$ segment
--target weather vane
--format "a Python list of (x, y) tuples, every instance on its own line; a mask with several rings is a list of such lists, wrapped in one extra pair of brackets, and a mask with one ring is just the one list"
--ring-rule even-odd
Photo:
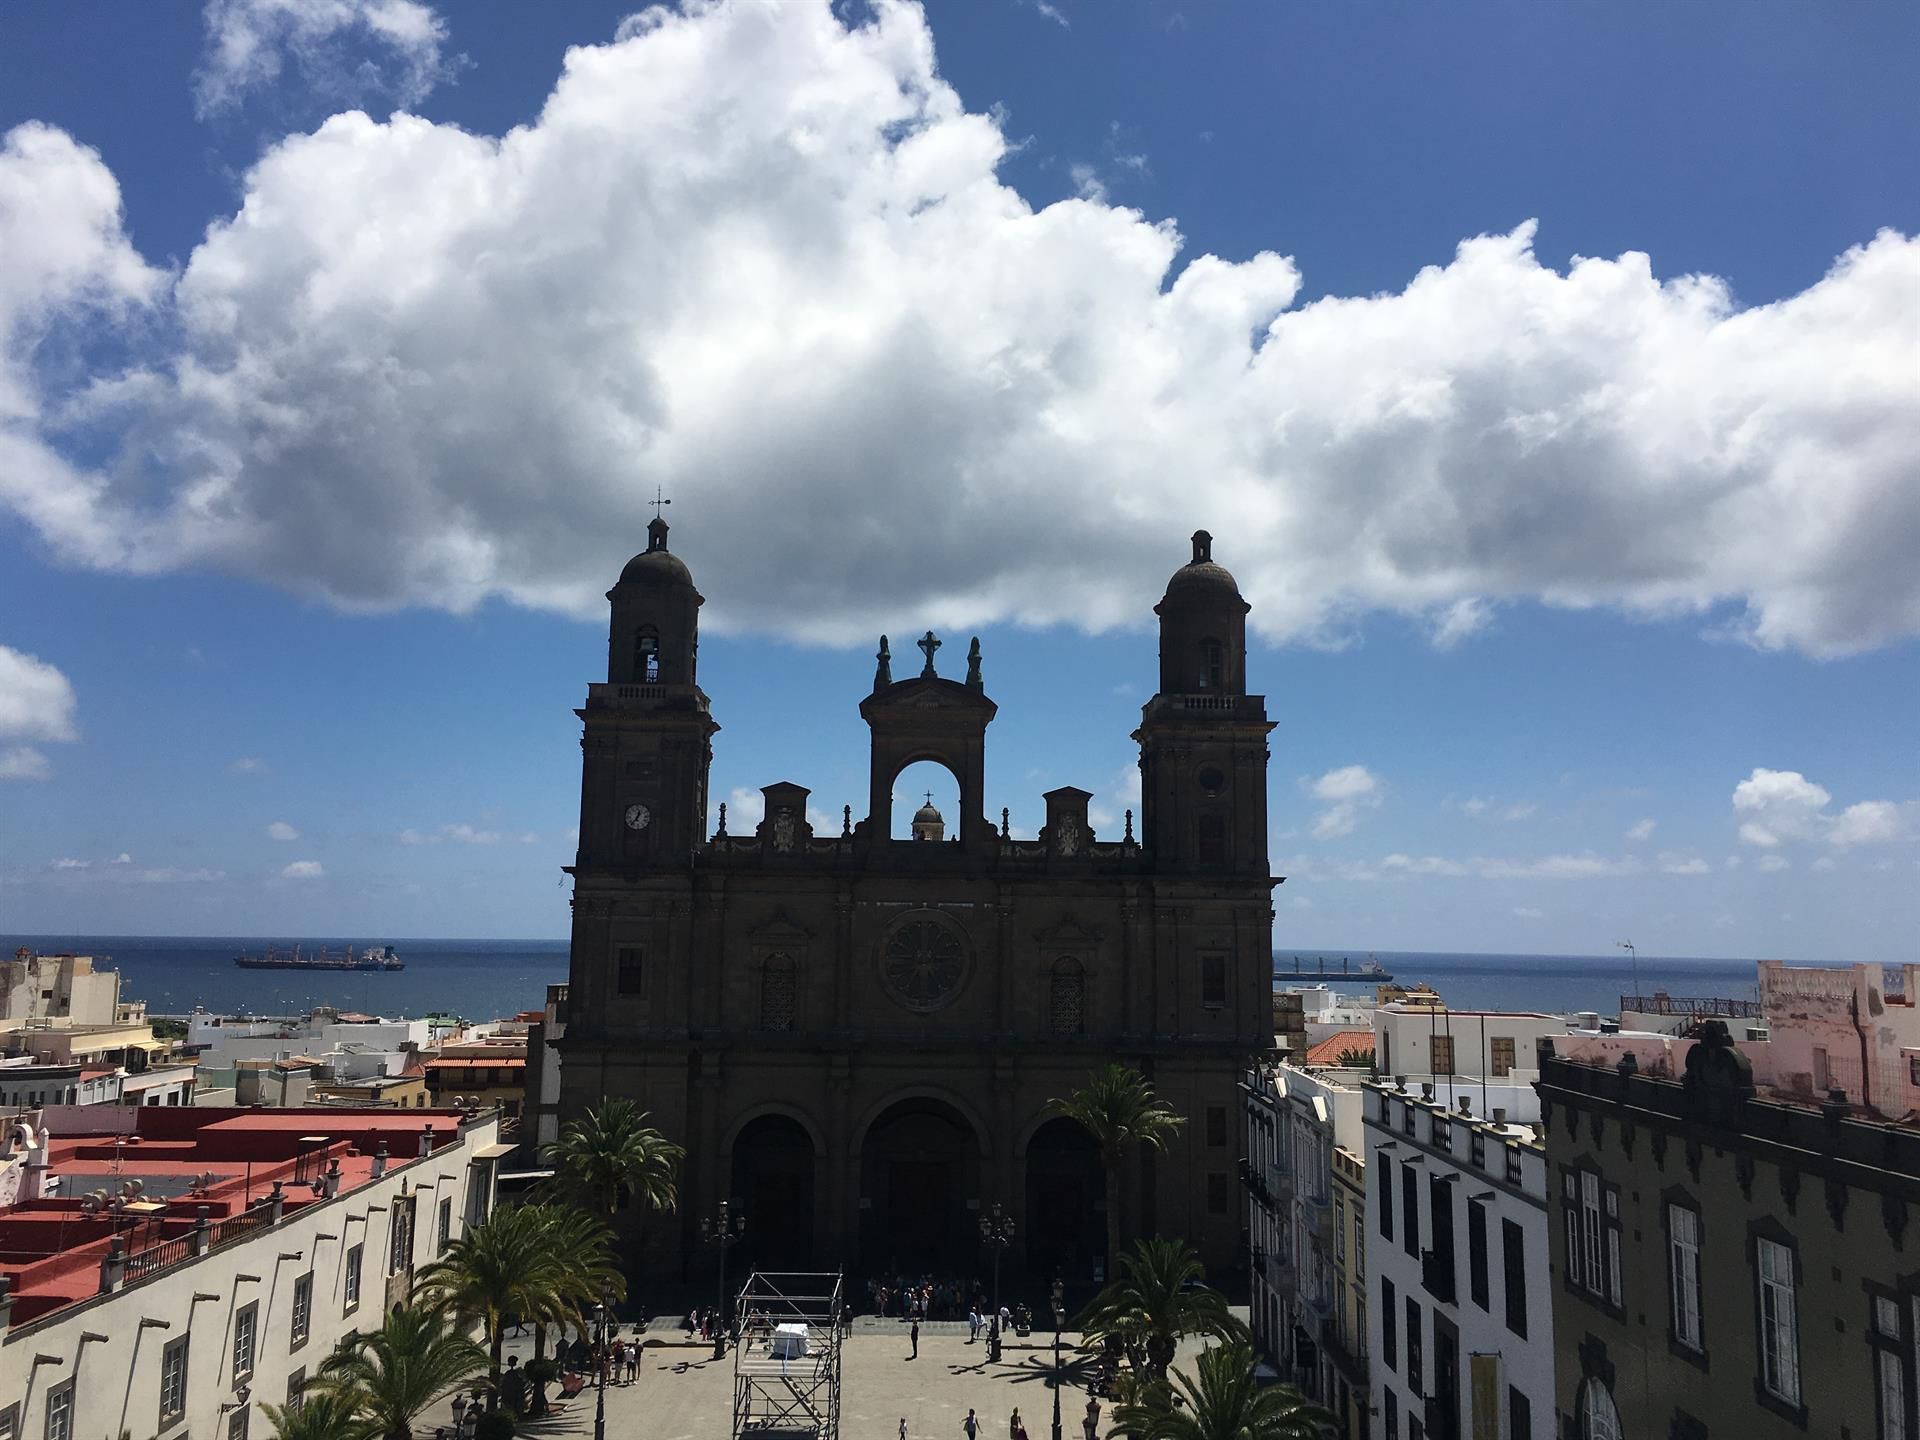
[(651, 502), (645, 502), (652, 505), (656, 511), (656, 518), (660, 518), (662, 508), (672, 503), (671, 499), (665, 498), (663, 494), (663, 487), (656, 485), (656, 499)]

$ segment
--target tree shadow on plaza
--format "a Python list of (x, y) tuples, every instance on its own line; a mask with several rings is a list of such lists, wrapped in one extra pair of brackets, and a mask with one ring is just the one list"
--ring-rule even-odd
[[(1050, 1354), (1044, 1357), (1030, 1354), (1016, 1360), (1004, 1360), (991, 1366), (983, 1353), (979, 1361), (973, 1364), (949, 1364), (947, 1368), (954, 1375), (994, 1375), (1014, 1384), (1052, 1381), (1055, 1371)], [(1087, 1389), (1098, 1377), (1098, 1356), (1090, 1353), (1063, 1352), (1058, 1374), (1063, 1387)]]

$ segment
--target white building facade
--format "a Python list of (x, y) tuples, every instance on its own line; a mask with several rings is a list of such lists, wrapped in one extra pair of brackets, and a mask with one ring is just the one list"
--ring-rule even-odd
[(1278, 1373), (1316, 1400), (1327, 1398), (1334, 1384), (1319, 1342), (1338, 1302), (1336, 1244), (1345, 1201), (1336, 1197), (1333, 1174), (1336, 1147), (1358, 1155), (1362, 1139), (1363, 1092), (1332, 1074), (1306, 1072), (1287, 1064), (1248, 1073), (1246, 1182), (1250, 1196), (1251, 1318), (1258, 1346)]
[(1389, 1440), (1550, 1440), (1555, 1435), (1548, 1176), (1544, 1153), (1532, 1127), (1512, 1120), (1509, 1109), (1537, 1117), (1537, 1099), (1529, 1086), (1486, 1086), (1492, 1114), (1474, 1113), (1483, 1102), (1480, 1084), (1408, 1087), (1368, 1082), (1364, 1110), (1365, 1153), (1369, 1190), (1369, 1350), (1375, 1433)]
[[(343, 1337), (379, 1327), (385, 1308), (406, 1295), (414, 1272), (491, 1211), (498, 1155), (497, 1118), (426, 1113), (412, 1120), (421, 1136), (397, 1129), (355, 1134), (345, 1119), (328, 1149), (302, 1155), (321, 1164), (314, 1189), (304, 1180), (265, 1184), (256, 1168), (247, 1200), (218, 1221), (202, 1220), (185, 1233), (142, 1248), (142, 1220), (122, 1220), (124, 1241), (98, 1239), (105, 1212), (76, 1217), (66, 1234), (83, 1236), (71, 1249), (20, 1266), (11, 1292), (0, 1296), (0, 1440), (83, 1440), (126, 1435), (174, 1440), (263, 1440), (272, 1433), (260, 1403), (297, 1404), (302, 1388)], [(98, 1174), (60, 1175), (59, 1150), (31, 1132), (8, 1143), (28, 1145), (27, 1170), (50, 1169), (70, 1196), (93, 1186)], [(56, 1276), (85, 1263), (91, 1294), (75, 1300)], [(309, 1128), (325, 1134), (333, 1122), (302, 1113), (279, 1126), (291, 1136)], [(206, 1116), (206, 1111), (139, 1108), (120, 1114)], [(231, 1112), (258, 1125), (271, 1128), (274, 1112)], [(149, 1174), (146, 1196), (166, 1193), (164, 1179)], [(205, 1162), (225, 1172), (236, 1148)], [(205, 1192), (217, 1201), (230, 1177)]]

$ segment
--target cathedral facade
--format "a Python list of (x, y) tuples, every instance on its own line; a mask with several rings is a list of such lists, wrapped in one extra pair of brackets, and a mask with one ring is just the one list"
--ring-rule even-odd
[[(1093, 1141), (1047, 1108), (1111, 1059), (1138, 1067), (1186, 1124), (1165, 1153), (1130, 1155), (1120, 1191), (1124, 1231), (1187, 1236), (1221, 1281), (1242, 1264), (1237, 1085), (1247, 1060), (1271, 1049), (1271, 905), (1266, 804), (1268, 722), (1263, 698), (1246, 692), (1245, 602), (1202, 531), (1160, 601), (1160, 688), (1140, 722), (1141, 816), (1118, 836), (1095, 833), (1083, 789), (1053, 789), (1037, 839), (1014, 839), (989, 816), (985, 739), (997, 708), (985, 692), (976, 640), (960, 680), (936, 674), (934, 636), (897, 678), (884, 639), (872, 690), (858, 705), (871, 741), (866, 815), (846, 807), (836, 833), (815, 830), (803, 785), (767, 784), (763, 819), (737, 835), (707, 813), (716, 722), (697, 679), (699, 592), (659, 518), (612, 590), (607, 682), (587, 687), (581, 801), (561, 1110), (574, 1116), (608, 1096), (630, 1096), (687, 1152), (676, 1213), (639, 1220), (642, 1267), (712, 1272), (699, 1253), (700, 1224), (725, 1197), (747, 1224), (732, 1265), (983, 1276), (979, 1220), (997, 1204), (1017, 1227), (1004, 1261), (1009, 1277), (1062, 1275), (1075, 1290), (1098, 1279), (1105, 1241), (1104, 1187)], [(894, 783), (904, 767), (930, 759), (953, 774), (961, 798), (952, 825), (928, 804), (903, 838), (890, 834)]]

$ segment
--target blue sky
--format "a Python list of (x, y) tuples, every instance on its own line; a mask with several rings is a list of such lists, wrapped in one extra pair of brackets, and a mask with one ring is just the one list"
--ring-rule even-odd
[(1912, 182), (1920, 16), (1908, 5), (1237, 6), (1154, 3), (705, 6), (629, 20), (626, 7), (215, 2), (204, 11), (14, 5), (0, 20), (0, 927), (13, 932), (560, 936), (578, 795), (577, 706), (605, 659), (603, 591), (643, 536), (655, 483), (708, 601), (702, 677), (720, 723), (713, 786), (739, 816), (771, 780), (806, 783), (827, 816), (865, 795), (862, 698), (877, 634), (981, 635), (993, 698), (988, 800), (1030, 831), (1046, 788), (1083, 785), (1117, 833), (1134, 757), (1127, 736), (1155, 679), (1151, 604), (1203, 524), (1255, 607), (1251, 683), (1270, 697), (1277, 945), (1313, 948), (1598, 952), (1629, 936), (1647, 953), (1911, 959), (1920, 864), (1920, 564), (1920, 199)]

